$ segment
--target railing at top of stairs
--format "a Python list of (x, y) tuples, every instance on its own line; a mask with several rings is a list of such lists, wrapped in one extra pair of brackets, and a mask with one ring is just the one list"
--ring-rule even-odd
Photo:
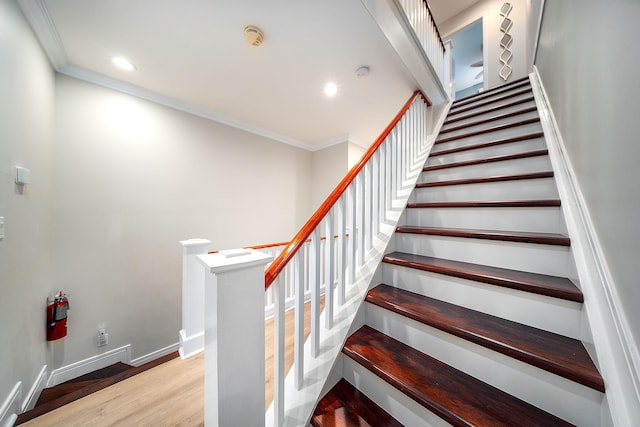
[[(302, 425), (307, 423), (366, 291), (428, 154), (428, 104), (421, 92), (415, 92), (365, 154), (276, 258), (256, 249), (246, 249), (206, 253), (207, 240), (185, 241), (185, 265), (189, 262), (205, 266), (202, 290), (195, 298), (204, 301), (205, 395), (205, 423), (212, 425)], [(264, 407), (265, 394), (264, 315), (265, 294), (260, 282), (272, 293), (274, 318), (274, 400), (265, 416)], [(294, 359), (291, 371), (287, 376), (284, 366), (284, 313), (287, 288), (294, 289)], [(304, 342), (304, 308), (305, 288), (310, 291), (310, 336)], [(325, 309), (320, 311), (320, 288), (325, 287)], [(331, 244), (326, 244), (323, 236), (333, 236)]]

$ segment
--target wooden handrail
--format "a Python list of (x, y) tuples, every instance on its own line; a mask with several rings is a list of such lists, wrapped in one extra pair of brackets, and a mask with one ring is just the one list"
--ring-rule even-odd
[(265, 272), (265, 289), (268, 289), (279, 274), (302, 246), (309, 238), (312, 232), (316, 229), (323, 219), (342, 195), (371, 158), (412, 104), (416, 97), (421, 96), (425, 103), (430, 106), (429, 102), (420, 91), (415, 91), (402, 108), (381, 134), (365, 153), (359, 162), (355, 165), (351, 169), (317, 210), (272, 263)]
[[(244, 249), (252, 249), (256, 250), (267, 249), (275, 247), (285, 246), (291, 242), (280, 242), (264, 244), (248, 246), (242, 248)], [(214, 251), (209, 251), (208, 254), (213, 254), (221, 252), (215, 249)], [(310, 243), (312, 239), (307, 239), (304, 243)], [(336, 239), (340, 236), (334, 234), (334, 239)], [(320, 240), (326, 240), (326, 237), (321, 237)], [(345, 237), (347, 237), (350, 235), (346, 232)]]
[(445, 50), (445, 46), (444, 44), (437, 25), (434, 18), (433, 14), (428, 3), (428, 0), (424, 0), (425, 7), (427, 8), (428, 14), (435, 29), (443, 52), (443, 54)]

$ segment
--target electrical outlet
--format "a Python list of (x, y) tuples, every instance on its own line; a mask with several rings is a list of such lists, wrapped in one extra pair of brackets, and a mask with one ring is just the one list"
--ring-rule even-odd
[(106, 333), (106, 328), (102, 328), (98, 330), (98, 334), (97, 345), (99, 347), (106, 346), (108, 343), (108, 333)]

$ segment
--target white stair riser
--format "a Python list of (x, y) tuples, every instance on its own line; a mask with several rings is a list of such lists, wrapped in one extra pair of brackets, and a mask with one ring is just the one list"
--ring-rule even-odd
[[(499, 109), (480, 114), (474, 114), (480, 111), (472, 111), (461, 113), (458, 117), (454, 116), (450, 118), (455, 119), (460, 117), (473, 116), (460, 120), (459, 120), (443, 125), (442, 131), (445, 131), (451, 128), (471, 123), (488, 119), (498, 115), (502, 115), (520, 111), (531, 107), (535, 107), (535, 103), (533, 100), (506, 107), (504, 106), (515, 102), (516, 100), (511, 99), (501, 104), (503, 105)], [(491, 108), (500, 106), (500, 104), (491, 105)]]
[(420, 427), (448, 427), (451, 425), (446, 422), (379, 377), (359, 364), (348, 356), (341, 354), (343, 361), (343, 377), (397, 420), (405, 426)]
[(426, 208), (407, 208), (400, 221), (399, 225), (432, 226), (436, 227), (502, 230), (559, 233), (566, 233), (561, 209), (558, 205), (549, 207), (448, 207)]
[(568, 247), (538, 244), (496, 241), (479, 239), (420, 235), (405, 233), (395, 233), (395, 245), (396, 251), (419, 255), (472, 263), (563, 277), (567, 277), (570, 256)]
[[(537, 132), (541, 132), (542, 128), (539, 122), (532, 123), (502, 130), (490, 132), (446, 142), (438, 143), (434, 146), (434, 150), (446, 149), (482, 143), (494, 140), (521, 136)], [(446, 134), (438, 139), (445, 139), (451, 136)]]
[[(459, 108), (451, 107), (451, 111), (447, 119), (454, 119), (465, 116), (469, 114), (472, 114), (487, 110), (489, 108), (499, 107), (502, 108), (506, 105), (511, 104), (517, 101), (521, 101), (532, 97), (534, 93), (530, 91), (520, 95), (512, 95), (507, 98), (500, 101), (491, 103), (480, 108), (476, 107), (472, 107), (469, 103), (470, 110), (463, 111), (463, 112), (454, 114), (453, 111), (461, 111), (468, 106), (461, 107)], [(515, 93), (519, 92), (522, 88), (521, 88), (516, 91), (512, 91), (511, 93)], [(492, 98), (496, 100), (496, 97)]]
[(434, 151), (427, 161), (427, 166), (438, 164), (458, 162), (472, 160), (482, 159), (490, 157), (534, 151), (547, 148), (543, 138), (532, 139), (514, 142), (478, 149), (442, 155), (437, 155)]
[[(499, 98), (508, 97), (507, 99), (511, 101), (523, 97), (532, 96), (531, 87), (527, 85), (528, 86), (522, 86), (486, 96), (486, 97), (479, 96), (479, 99), (459, 106), (454, 103), (451, 108), (451, 112), (448, 114), (453, 114), (461, 109), (465, 109), (469, 107), (476, 108), (479, 104), (483, 104), (488, 101), (493, 101)], [(510, 102), (505, 100), (500, 101), (496, 102), (489, 105), (480, 107), (481, 108), (487, 108)], [(523, 91), (524, 90), (528, 90), (525, 95), (521, 95), (513, 96), (513, 94)]]
[[(539, 156), (508, 160), (472, 165), (433, 170), (422, 172), (418, 182), (421, 183), (434, 182), (459, 179), (476, 178), (504, 175), (521, 174), (525, 173), (549, 171), (552, 170), (548, 154)], [(439, 159), (434, 159), (434, 166), (437, 164), (446, 164), (442, 161), (438, 162)]]
[(391, 264), (383, 263), (382, 282), (409, 291), (520, 323), (580, 340), (580, 328), (582, 304), (514, 289), (444, 275)]
[[(469, 134), (469, 133), (502, 125), (516, 123), (525, 120), (539, 117), (537, 110), (532, 112), (524, 113), (509, 117), (496, 120), (486, 123), (482, 122), (475, 125), (466, 127), (458, 130), (439, 134), (441, 138), (445, 138)], [(495, 112), (491, 117), (498, 116), (502, 114), (499, 112)]]
[(552, 178), (537, 179), (499, 182), (420, 188), (415, 189), (410, 199), (412, 203), (443, 201), (481, 201), (504, 200), (520, 200), (553, 199), (558, 198), (558, 191)]
[(512, 208), (503, 207), (499, 208), (407, 208), (401, 221), (402, 225), (428, 226), (450, 228), (461, 228), (516, 231), (556, 233), (566, 233), (562, 215), (560, 207), (540, 207)]
[(600, 421), (600, 410), (603, 394), (567, 379), (462, 339), (371, 304), (367, 304), (365, 315), (367, 324), (388, 335), (459, 370), (463, 371), (516, 397), (570, 422), (582, 426), (598, 426)]

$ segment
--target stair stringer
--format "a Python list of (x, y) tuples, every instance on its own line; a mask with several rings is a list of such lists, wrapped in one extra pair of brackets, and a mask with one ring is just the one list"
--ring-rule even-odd
[[(442, 110), (432, 134), (428, 136), (425, 148), (416, 156), (417, 160), (403, 181), (400, 190), (392, 202), (391, 210), (387, 210), (384, 220), (380, 222), (379, 234), (372, 240), (372, 248), (364, 254), (364, 263), (356, 272), (356, 283), (347, 286), (344, 305), (334, 307), (334, 324), (331, 330), (322, 329), (320, 333), (320, 355), (316, 358), (311, 357), (310, 339), (305, 340), (304, 351), (304, 381), (301, 390), (297, 390), (294, 384), (293, 369), (285, 377), (285, 405), (283, 426), (307, 426), (318, 403), (323, 396), (342, 376), (342, 348), (348, 336), (364, 324), (364, 299), (374, 280), (384, 255), (389, 252), (395, 231), (415, 186), (420, 176), (451, 105), (449, 102)], [(274, 426), (273, 402), (267, 410), (265, 417), (267, 427)], [(320, 324), (324, 325), (325, 310), (320, 314)]]
[(635, 424), (640, 417), (640, 350), (632, 335), (627, 321), (620, 307), (620, 301), (613, 278), (607, 264), (585, 201), (583, 196), (543, 85), (535, 66), (530, 76), (531, 83), (542, 126), (549, 150), (549, 156), (552, 164), (572, 247), (572, 251), (576, 269), (572, 273), (579, 283), (585, 298), (583, 310), (582, 341), (599, 368), (607, 388), (602, 408), (601, 425), (627, 426)]

